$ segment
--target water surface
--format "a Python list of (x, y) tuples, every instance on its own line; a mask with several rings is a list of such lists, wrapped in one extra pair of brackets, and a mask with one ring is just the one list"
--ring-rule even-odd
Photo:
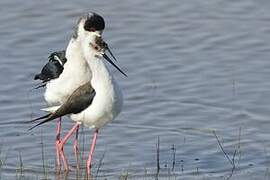
[[(35, 84), (33, 77), (47, 61), (47, 57), (52, 51), (65, 49), (70, 38), (77, 18), (84, 12), (95, 11), (103, 15), (108, 25), (104, 33), (105, 40), (109, 42), (122, 67), (128, 74), (128, 79), (112, 69), (123, 90), (125, 97), (125, 106), (120, 116), (112, 123), (101, 130), (94, 157), (94, 164), (98, 164), (104, 153), (103, 163), (99, 172), (99, 178), (118, 179), (120, 175), (128, 174), (131, 179), (155, 179), (156, 167), (156, 145), (158, 137), (160, 138), (160, 170), (159, 179), (166, 179), (170, 176), (179, 179), (223, 179), (231, 175), (232, 166), (221, 150), (212, 131), (215, 130), (224, 149), (230, 158), (235, 160), (236, 167), (231, 179), (269, 179), (270, 125), (269, 81), (270, 67), (270, 25), (269, 1), (237, 0), (191, 0), (149, 1), (143, 0), (85, 1), (39, 1), (1, 0), (0, 5), (0, 35), (1, 73), (0, 102), (1, 126), (0, 137), (2, 148), (1, 159), (7, 159), (1, 171), (1, 179), (13, 179), (20, 174), (20, 153), (23, 161), (23, 176), (27, 179), (39, 179), (44, 177), (64, 179), (64, 176), (55, 176), (55, 168), (54, 139), (55, 123), (50, 123), (30, 132), (26, 131), (30, 126), (22, 122), (42, 115), (40, 108), (44, 107), (43, 90), (31, 91)], [(81, 138), (82, 150), (85, 154), (88, 152), (92, 131), (84, 129)], [(65, 149), (69, 157), (71, 165), (75, 167), (75, 160), (72, 156), (72, 142), (69, 142)], [(65, 133), (71, 127), (73, 122), (66, 118), (63, 127)], [(46, 173), (43, 172), (42, 148), (44, 152)], [(68, 179), (77, 179), (74, 170), (68, 175)], [(176, 150), (174, 170), (173, 168), (173, 145)], [(96, 165), (92, 171), (98, 170)]]

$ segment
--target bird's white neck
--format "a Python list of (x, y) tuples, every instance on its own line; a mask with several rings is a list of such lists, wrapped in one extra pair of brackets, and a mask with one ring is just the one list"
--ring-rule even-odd
[(106, 89), (108, 90), (113, 89), (113, 77), (110, 73), (103, 61), (100, 57), (96, 57), (88, 60), (87, 61), (90, 67), (92, 74), (91, 84), (93, 88), (97, 90), (101, 90), (101, 91)]
[[(64, 66), (64, 71), (66, 74), (66, 76), (72, 76), (78, 83), (85, 82), (85, 80), (89, 80), (91, 77), (91, 73), (86, 61), (84, 51), (79, 40), (77, 39), (72, 38), (70, 41), (66, 50), (66, 55), (67, 61)], [(95, 52), (93, 51), (89, 51), (89, 55), (90, 55)]]
[(87, 61), (91, 69), (92, 73), (91, 86), (95, 89), (96, 95), (93, 101), (93, 106), (97, 105), (99, 109), (102, 109), (102, 113), (107, 112), (106, 117), (107, 115), (107, 120), (111, 120), (119, 114), (122, 108), (123, 104), (123, 96), (120, 88), (117, 83), (114, 79), (112, 75), (109, 71), (101, 58), (94, 58), (89, 61)]
[[(66, 50), (66, 57), (68, 60), (69, 61), (77, 61), (77, 59), (83, 59), (83, 53), (81, 47), (81, 46), (78, 40), (72, 38), (69, 43)], [(76, 57), (78, 58), (73, 58)]]

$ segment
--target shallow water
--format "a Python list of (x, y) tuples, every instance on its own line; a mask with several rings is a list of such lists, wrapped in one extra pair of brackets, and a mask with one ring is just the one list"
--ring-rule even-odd
[[(104, 36), (117, 57), (122, 68), (127, 72), (129, 77), (125, 78), (113, 70), (116, 77), (123, 89), (125, 97), (125, 106), (120, 116), (112, 123), (101, 130), (94, 157), (94, 175), (97, 170), (97, 165), (104, 154), (103, 162), (98, 174), (99, 179), (116, 179), (127, 174), (130, 179), (154, 179), (156, 172), (156, 145), (158, 137), (160, 138), (160, 168), (159, 179), (168, 179), (168, 177), (179, 179), (222, 179), (230, 177), (232, 166), (222, 151), (212, 131), (216, 130), (220, 143), (231, 160), (235, 160), (235, 168), (231, 179), (269, 179), (270, 151), (270, 110), (270, 84), (269, 80), (270, 68), (270, 25), (269, 1), (237, 0), (192, 0), (148, 1), (144, 0), (86, 1), (37, 1), (1, 0), (0, 5), (0, 37), (1, 41), (0, 50), (1, 58), (0, 75), (0, 109), (1, 119), (0, 123), (1, 159), (7, 159), (1, 169), (1, 179), (13, 179), (17, 176), (27, 179), (38, 179), (46, 177), (53, 179), (65, 179), (65, 175), (55, 176), (55, 163), (54, 139), (55, 123), (50, 123), (30, 132), (26, 131), (30, 126), (23, 122), (43, 114), (39, 109), (45, 105), (42, 95), (43, 90), (29, 91), (37, 84), (33, 80), (34, 74), (39, 71), (46, 61), (50, 52), (65, 49), (73, 30), (76, 20), (81, 13), (93, 10), (103, 15), (107, 23), (107, 27)], [(81, 136), (82, 152), (87, 153), (92, 132), (85, 128)], [(76, 166), (72, 153), (72, 141), (64, 148), (69, 156), (71, 165)], [(73, 170), (67, 175), (67, 179), (84, 179)], [(65, 118), (64, 133), (72, 126), (72, 122)], [(173, 167), (173, 144), (176, 150), (174, 170)], [(20, 153), (23, 161), (23, 170), (20, 174)], [(45, 161), (41, 160), (43, 149)]]

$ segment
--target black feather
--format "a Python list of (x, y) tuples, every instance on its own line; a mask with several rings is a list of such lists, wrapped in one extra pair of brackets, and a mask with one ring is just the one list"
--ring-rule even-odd
[(34, 89), (38, 89), (46, 86), (46, 83), (42, 83), (41, 85), (37, 85)]
[[(42, 68), (41, 73), (35, 75), (34, 80), (39, 80), (37, 79), (44, 81), (42, 82), (47, 82), (53, 79), (54, 79), (58, 78), (63, 71), (64, 67), (62, 66), (66, 63), (67, 59), (65, 57), (65, 51), (59, 51), (51, 54), (48, 58), (49, 58), (49, 62), (45, 64), (46, 65)], [(59, 61), (60, 59), (61, 63)], [(59, 59), (56, 59), (57, 58)]]
[(47, 119), (43, 121), (38, 123), (38, 124), (35, 125), (28, 129), (29, 131), (40, 125), (45, 123), (51, 120), (52, 119)]
[(99, 15), (95, 13), (92, 13), (90, 17), (89, 16), (85, 22), (84, 27), (84, 29), (87, 31), (97, 31), (104, 30), (105, 28), (105, 22), (102, 16)]
[(32, 123), (42, 119), (48, 118), (51, 114), (50, 112), (49, 114), (47, 114), (38, 118), (28, 121), (28, 123)]

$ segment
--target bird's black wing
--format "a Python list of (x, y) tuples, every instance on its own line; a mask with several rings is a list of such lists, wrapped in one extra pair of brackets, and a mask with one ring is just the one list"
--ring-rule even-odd
[(47, 62), (43, 68), (42, 67), (41, 73), (35, 75), (34, 80), (38, 80), (36, 79), (42, 80), (43, 83), (45, 83), (53, 79), (54, 79), (58, 78), (63, 71), (64, 67), (64, 63), (65, 64), (67, 60), (65, 56), (65, 52), (64, 50), (62, 51), (58, 51), (51, 54), (50, 55), (48, 58), (49, 58), (49, 62)]
[(75, 90), (65, 103), (60, 106), (54, 113), (50, 113), (42, 117), (33, 120), (30, 122), (34, 122), (37, 121), (41, 119), (45, 119), (34, 126), (29, 129), (32, 129), (40, 125), (53, 120), (59, 117), (70, 114), (76, 114), (81, 112), (91, 105), (92, 102), (96, 94), (95, 90), (91, 87), (90, 83), (86, 83)]

